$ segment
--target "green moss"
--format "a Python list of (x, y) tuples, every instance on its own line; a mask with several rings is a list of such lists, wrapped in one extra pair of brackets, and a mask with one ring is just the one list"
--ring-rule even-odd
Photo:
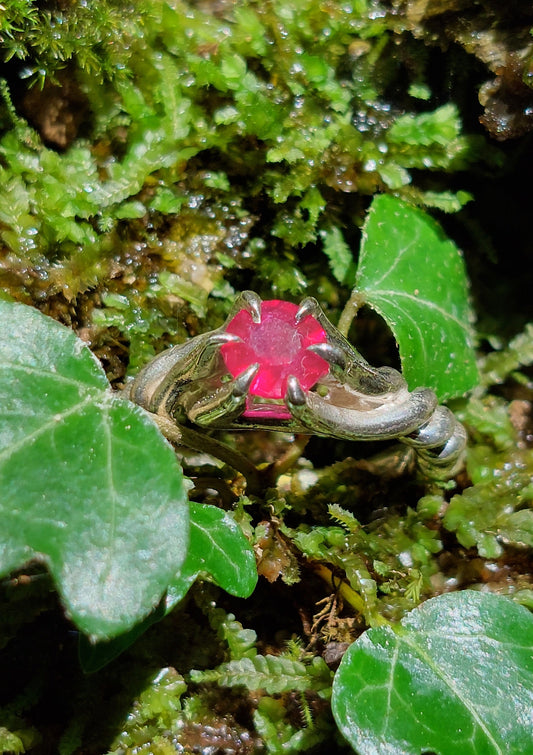
[(41, 84), (64, 66), (66, 62), (74, 59), (80, 68), (101, 80), (114, 77), (124, 69), (128, 56), (128, 42), (137, 25), (128, 21), (131, 16), (131, 10), (126, 8), (122, 3), (104, 0), (100, 0), (90, 6), (84, 3), (72, 3), (65, 6), (53, 3), (46, 9), (39, 8), (35, 0), (15, 0), (4, 5), (0, 22), (0, 32), (3, 38), (3, 51), (5, 60), (17, 59), (24, 62), (23, 76)]
[[(305, 255), (289, 266), (284, 261), (288, 251), (320, 243), (320, 230), (330, 233), (330, 210), (357, 191), (367, 195), (387, 187), (423, 203), (457, 209), (462, 202), (445, 194), (415, 192), (409, 168), (461, 170), (481, 155), (462, 134), (458, 112), (453, 105), (394, 118), (383, 94), (399, 71), (387, 58), (395, 26), (386, 15), (373, 20), (365, 1), (351, 9), (335, 3), (300, 7), (274, 2), (265, 7), (237, 3), (218, 17), (193, 4), (146, 2), (130, 15), (118, 4), (101, 0), (90, 7), (78, 4), (45, 12), (28, 2), (13, 3), (3, 21), (5, 32), (4, 57), (24, 61), (17, 71), (52, 80), (65, 61), (70, 61), (70, 77), (78, 82), (90, 109), (90, 120), (82, 127), (90, 140), (76, 138), (61, 154), (44, 145), (12, 106), (4, 86), (4, 112), (13, 122), (0, 141), (0, 179), (7, 188), (0, 207), (1, 239), (11, 252), (45, 269), (53, 262), (57, 286), (64, 285), (72, 299), (92, 286), (108, 283), (113, 255), (131, 238), (145, 239), (154, 225), (161, 240), (162, 223), (179, 215), (191, 200), (222, 213), (237, 202), (250, 217), (258, 212), (264, 218), (254, 234), (264, 240), (271, 258), (285, 267), (278, 290), (298, 295), (306, 285)], [(272, 282), (273, 268), (260, 271), (261, 278)], [(74, 275), (71, 257), (79, 259)]]
[[(440, 212), (460, 212), (449, 226), (461, 238), (479, 301), (497, 298), (485, 277), (491, 274), (483, 228), (491, 215), (506, 220), (504, 199), (476, 220), (476, 199), (493, 171), (510, 166), (479, 131), (477, 88), (488, 72), (470, 71), (466, 54), (450, 78), (442, 83), (442, 58), (433, 58), (431, 17), (413, 21), (413, 2), (392, 12), (374, 2), (288, 1), (217, 3), (145, 0), (131, 8), (115, 1), (37, 3), (33, 0), (9, 0), (0, 17), (0, 52), (6, 64), (0, 87), (0, 249), (3, 295), (30, 302), (83, 332), (117, 382), (163, 348), (222, 323), (236, 291), (250, 287), (267, 296), (294, 298), (315, 294), (335, 317), (351, 286), (360, 227), (371, 195), (384, 191)], [(437, 491), (400, 474), (394, 449), (361, 464), (333, 459), (368, 452), (345, 445), (312, 451), (261, 500), (249, 500), (239, 514), (257, 548), (274, 524), (273, 571), (280, 576), (272, 587), (262, 578), (259, 592), (245, 604), (218, 605), (216, 590), (197, 597), (196, 606), (182, 606), (154, 628), (125, 656), (84, 684), (77, 677), (75, 656), (52, 655), (64, 677), (49, 685), (49, 635), (70, 647), (70, 627), (39, 624), (54, 612), (47, 584), (14, 605), (8, 595), (1, 610), (5, 658), (24, 657), (28, 623), (41, 654), (29, 671), (41, 685), (13, 695), (16, 704), (3, 709), (0, 749), (31, 752), (43, 736), (62, 742), (60, 751), (174, 753), (178, 745), (302, 753), (332, 740), (334, 727), (322, 694), (329, 686), (329, 672), (319, 658), (329, 644), (351, 642), (366, 626), (396, 619), (449, 584), (484, 584), (483, 563), (494, 560), (513, 573), (498, 588), (519, 591), (525, 604), (531, 604), (529, 565), (515, 566), (533, 547), (531, 474), (533, 469), (527, 423), (520, 431), (508, 398), (531, 401), (532, 325), (481, 360), (483, 388), (456, 407), (470, 434), (467, 471), (454, 489)], [(277, 669), (264, 660), (267, 694), (216, 687), (229, 663), (282, 657)], [(37, 114), (55, 97), (68, 120), (80, 107), (86, 115), (62, 146), (50, 139)], [(260, 461), (279, 458), (286, 448), (278, 438), (254, 436), (230, 441)], [(363, 314), (358, 335), (364, 346), (394, 359), (388, 336), (376, 319)], [(268, 590), (294, 608), (298, 619), (281, 617), (273, 630), (258, 620)], [(76, 700), (57, 722), (43, 707), (46, 698)], [(301, 657), (283, 645), (291, 634), (301, 635), (310, 650)], [(192, 461), (209, 490), (211, 469), (203, 457)], [(201, 688), (187, 675), (192, 663), (206, 674)], [(497, 274), (514, 306), (513, 277)], [(502, 258), (513, 250), (512, 227), (506, 227)], [(503, 333), (515, 315), (512, 306), (494, 332)], [(512, 275), (523, 277), (523, 259), (516, 258)], [(296, 693), (285, 672), (298, 669)], [(75, 87), (83, 105), (70, 99), (69, 86)], [(519, 86), (508, 61), (506, 79)], [(491, 96), (485, 108), (500, 113)], [(240, 481), (231, 480), (230, 500)]]

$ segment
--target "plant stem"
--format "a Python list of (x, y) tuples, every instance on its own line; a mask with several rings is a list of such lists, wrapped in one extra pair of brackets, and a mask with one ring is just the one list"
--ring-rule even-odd
[(311, 436), (301, 434), (297, 434), (288, 449), (270, 468), (269, 475), (274, 485), (276, 480), (296, 463), (301, 456)]
[(344, 600), (358, 612), (364, 615), (366, 614), (366, 606), (364, 601), (358, 593), (344, 580), (335, 579), (333, 572), (325, 564), (316, 563), (312, 565), (315, 573), (335, 589), (337, 593), (341, 595)]
[(359, 309), (365, 302), (364, 294), (356, 289), (353, 290), (340, 316), (337, 328), (345, 337), (347, 337), (351, 324)]

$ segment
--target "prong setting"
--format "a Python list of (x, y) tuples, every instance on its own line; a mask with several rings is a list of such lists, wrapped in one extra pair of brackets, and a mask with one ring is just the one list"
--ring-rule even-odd
[(245, 309), (251, 316), (254, 323), (259, 324), (261, 323), (261, 310), (262, 300), (254, 291), (243, 291), (239, 298), (239, 303), (242, 309)]
[(337, 368), (343, 372), (345, 371), (347, 364), (346, 356), (342, 349), (332, 344), (325, 342), (326, 343), (314, 344), (307, 347), (307, 350), (319, 356), (329, 363), (331, 367)]
[(213, 331), (206, 340), (206, 345), (215, 347), (230, 343), (239, 343), (243, 340), (238, 336), (234, 334), (228, 333), (224, 331)]
[(297, 378), (292, 375), (288, 377), (286, 399), (288, 405), (299, 406), (304, 406), (306, 403), (306, 396)]
[(320, 308), (316, 299), (312, 297), (306, 297), (301, 303), (299, 308), (295, 316), (295, 322), (298, 324), (306, 317), (310, 315), (316, 317), (317, 313), (320, 309)]
[(449, 409), (439, 406), (432, 390), (420, 388), (410, 391), (401, 373), (389, 367), (373, 368), (330, 322), (315, 299), (307, 296), (299, 306), (278, 300), (264, 302), (253, 291), (244, 291), (238, 298), (225, 325), (163, 352), (144, 368), (127, 388), (128, 397), (149, 411), (176, 422), (187, 421), (196, 426), (231, 429), (257, 427), (352, 440), (398, 440), (412, 447), (417, 452), (420, 468), (430, 477), (443, 480), (457, 473), (462, 466), (467, 433)]
[(254, 379), (259, 371), (260, 365), (256, 363), (251, 365), (234, 379), (232, 383), (232, 394), (236, 397), (241, 397), (247, 394), (249, 391)]

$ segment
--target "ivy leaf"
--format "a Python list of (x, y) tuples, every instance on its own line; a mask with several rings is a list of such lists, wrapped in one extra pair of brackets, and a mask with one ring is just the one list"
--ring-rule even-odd
[(237, 597), (246, 598), (253, 592), (258, 579), (254, 552), (239, 526), (229, 514), (214, 506), (191, 502), (190, 507), (191, 524), (189, 549), (186, 559), (179, 572), (170, 582), (165, 598), (149, 616), (126, 633), (106, 641), (92, 644), (82, 637), (79, 648), (80, 663), (86, 673), (91, 673), (106, 665), (132, 645), (150, 626), (164, 618), (184, 597), (196, 579), (201, 574), (211, 579), (229, 593)]
[(412, 612), (397, 627), (382, 627), (368, 630), (349, 648), (342, 661), (333, 683), (333, 713), (339, 727), (359, 755), (418, 755), (429, 752), (439, 755), (495, 755), (530, 752), (533, 735), (533, 617), (526, 609), (501, 596), (464, 591), (431, 599)]
[(423, 387), (432, 388), (441, 400), (464, 394), (476, 385), (478, 376), (473, 347), (472, 312), (469, 304), (467, 280), (462, 256), (452, 241), (446, 238), (437, 223), (422, 211), (388, 195), (379, 195), (374, 200), (364, 227), (356, 287), (364, 301), (386, 320), (398, 342), (403, 371), (410, 388)]
[(184, 573), (194, 574), (194, 579), (205, 572), (219, 586), (232, 595), (243, 598), (249, 597), (255, 588), (258, 577), (254, 552), (238, 523), (227, 513), (215, 506), (190, 502), (191, 525), (190, 546), (188, 555), (183, 568)]
[(232, 595), (243, 598), (249, 597), (255, 588), (258, 577), (254, 552), (240, 527), (230, 515), (215, 506), (190, 502), (190, 542), (187, 557), (180, 571), (169, 584), (166, 604), (168, 612), (182, 599), (193, 582), (200, 576), (205, 576)]
[(0, 508), (2, 539), (0, 546), (0, 572), (4, 574), (35, 557), (47, 563), (69, 615), (81, 630), (95, 638), (111, 637), (125, 631), (142, 619), (160, 600), (171, 578), (178, 572), (186, 556), (189, 529), (186, 486), (172, 450), (143, 411), (112, 394), (101, 366), (81, 341), (70, 331), (32, 308), (0, 300), (0, 482), (2, 493)]

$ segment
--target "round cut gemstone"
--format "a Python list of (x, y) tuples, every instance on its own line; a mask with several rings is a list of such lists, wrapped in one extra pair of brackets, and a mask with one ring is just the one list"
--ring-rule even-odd
[(273, 399), (281, 399), (285, 396), (288, 376), (294, 375), (299, 381), (304, 391), (309, 389), (329, 371), (329, 365), (325, 360), (306, 349), (309, 345), (326, 342), (326, 333), (317, 320), (309, 314), (297, 324), (295, 317), (299, 307), (292, 303), (279, 300), (261, 302), (261, 323), (254, 323), (251, 314), (245, 310), (239, 311), (226, 328), (226, 332), (239, 336), (243, 342), (224, 344), (221, 348), (222, 355), (229, 372), (234, 378), (252, 364), (259, 363), (260, 367), (249, 391), (251, 396)]

